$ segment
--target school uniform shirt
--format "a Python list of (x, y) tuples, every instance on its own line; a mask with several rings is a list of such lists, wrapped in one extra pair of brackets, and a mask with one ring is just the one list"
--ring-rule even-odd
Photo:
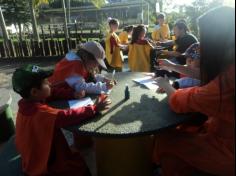
[(150, 72), (150, 53), (152, 49), (152, 47), (150, 43), (146, 40), (140, 40), (133, 44), (129, 44), (129, 48), (128, 59), (129, 67), (132, 72)]
[[(84, 160), (79, 153), (72, 153), (65, 138), (62, 133), (61, 128), (68, 126), (80, 124), (83, 121), (94, 117), (97, 111), (95, 106), (89, 106), (76, 109), (62, 110), (53, 108), (42, 102), (36, 102), (23, 99), (18, 102), (19, 108), (16, 120), (16, 137), (15, 141), (16, 147), (21, 156), (23, 172), (30, 176), (54, 175), (63, 176), (61, 175), (80, 176), (87, 176), (89, 172)], [(56, 96), (60, 95), (63, 99), (72, 98), (72, 93), (64, 92), (60, 90), (52, 94)], [(63, 98), (62, 95), (68, 95)], [(56, 90), (52, 89), (52, 93)]]
[(170, 37), (170, 32), (168, 24), (162, 24), (164, 25), (159, 26), (161, 25), (157, 25), (152, 33), (152, 39), (155, 41), (160, 41), (162, 39), (169, 39)]
[(126, 31), (124, 31), (120, 33), (119, 36), (119, 37), (121, 44), (128, 44), (129, 43), (129, 39), (128, 34)]
[(118, 45), (119, 44), (121, 43), (119, 38), (116, 33), (109, 33), (106, 38), (106, 44), (105, 42), (106, 48), (106, 58), (108, 63), (111, 67), (118, 68), (122, 68), (123, 62), (123, 55)]
[[(185, 34), (185, 35), (181, 37), (176, 40), (175, 41), (174, 50), (182, 54), (183, 53), (193, 44), (198, 42), (198, 40), (194, 35), (190, 34), (186, 33), (188, 34)], [(176, 61), (177, 60), (179, 64), (184, 65), (186, 64), (186, 58), (183, 56), (178, 56), (180, 57), (176, 57)]]
[[(208, 116), (208, 120), (203, 125), (204, 130), (192, 134), (183, 132), (178, 130), (158, 135), (157, 136), (154, 155), (154, 160), (158, 163), (166, 157), (171, 157), (173, 158), (172, 162), (163, 167), (165, 175), (181, 175), (180, 169), (182, 168), (182, 172), (186, 172), (190, 168), (194, 168), (215, 175), (222, 175), (233, 176), (235, 171), (234, 159), (235, 153), (235, 65), (231, 65), (225, 73), (222, 73), (206, 85), (201, 87), (196, 87), (184, 89), (180, 89), (170, 96), (169, 101), (172, 110), (178, 113), (199, 112)], [(220, 88), (220, 79), (222, 81), (222, 85)]]
[(68, 52), (70, 53), (67, 53), (65, 58), (58, 62), (55, 67), (53, 75), (49, 78), (49, 80), (53, 86), (54, 85), (59, 84), (63, 82), (67, 82), (70, 87), (71, 87), (78, 92), (83, 90), (87, 93), (95, 94), (99, 94), (102, 92), (107, 92), (108, 90), (105, 82), (103, 84), (104, 76), (98, 74), (94, 76), (94, 82), (91, 82), (91, 75), (87, 69), (85, 67), (82, 60), (81, 61), (80, 57), (73, 52)]

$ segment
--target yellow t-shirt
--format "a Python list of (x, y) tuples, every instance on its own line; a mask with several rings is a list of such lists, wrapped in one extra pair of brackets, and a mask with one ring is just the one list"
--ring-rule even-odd
[(124, 31), (120, 33), (119, 36), (119, 37), (121, 44), (128, 44), (129, 43), (128, 34), (126, 31)]
[(150, 57), (150, 53), (152, 49), (152, 47), (148, 42), (145, 44), (139, 44), (135, 43), (133, 44), (129, 44), (129, 48), (128, 59), (129, 67), (132, 72), (150, 72), (150, 61), (151, 61)]
[(160, 28), (153, 31), (152, 34), (152, 39), (155, 41), (160, 41), (162, 39), (169, 39), (170, 37), (170, 32), (168, 24), (162, 24), (164, 25), (160, 26)]
[(123, 62), (123, 55), (119, 47), (114, 45), (114, 44), (111, 43), (111, 38), (113, 37), (116, 43), (117, 44), (121, 44), (120, 41), (120, 40), (117, 34), (115, 33), (109, 33), (106, 38), (106, 44), (105, 42), (106, 48), (106, 58), (108, 62), (109, 65), (116, 68), (122, 68)]

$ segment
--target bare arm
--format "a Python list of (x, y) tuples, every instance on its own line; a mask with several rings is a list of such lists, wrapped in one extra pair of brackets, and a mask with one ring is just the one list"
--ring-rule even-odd
[(200, 79), (200, 68), (190, 68), (186, 66), (182, 65), (180, 65), (176, 64), (172, 66), (171, 69), (173, 71), (186, 75), (192, 78), (199, 79)]
[(181, 53), (176, 51), (170, 51), (165, 50), (161, 51), (161, 53), (168, 56), (169, 57), (177, 57), (181, 56)]
[(200, 68), (194, 68), (194, 69), (183, 65), (179, 65), (172, 62), (166, 59), (159, 59), (158, 61), (161, 69), (174, 71), (184, 75), (188, 75), (186, 76), (197, 79), (200, 79)]

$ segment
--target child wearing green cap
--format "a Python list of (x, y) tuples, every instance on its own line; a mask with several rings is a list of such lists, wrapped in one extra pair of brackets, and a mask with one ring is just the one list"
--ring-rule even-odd
[(18, 69), (13, 73), (12, 82), (14, 91), (21, 95), (22, 98), (19, 102), (19, 108), (16, 120), (16, 137), (15, 141), (18, 152), (21, 154), (23, 171), (27, 175), (66, 175), (75, 176), (73, 175), (86, 176), (91, 175), (83, 159), (78, 152), (72, 152), (69, 147), (63, 134), (61, 128), (72, 125), (80, 124), (83, 121), (96, 117), (96, 114), (108, 108), (110, 101), (106, 97), (102, 99), (98, 99), (95, 105), (74, 109), (61, 110), (50, 107), (45, 103), (48, 99), (59, 98), (64, 99), (73, 98), (74, 94), (71, 88), (51, 88), (47, 79), (51, 74), (51, 72), (43, 70), (40, 67), (32, 65), (28, 65)]

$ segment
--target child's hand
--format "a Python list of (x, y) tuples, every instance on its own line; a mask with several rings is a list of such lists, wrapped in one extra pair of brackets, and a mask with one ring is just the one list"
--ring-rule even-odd
[(114, 86), (115, 84), (116, 86), (117, 82), (116, 80), (106, 80), (105, 82), (108, 90), (112, 89)]
[(158, 60), (159, 66), (159, 68), (165, 70), (171, 70), (171, 69), (173, 65), (173, 63), (166, 59), (160, 59)]
[(165, 93), (165, 90), (164, 89), (159, 87), (156, 91), (156, 93), (160, 93), (161, 94)]
[(109, 90), (113, 88), (114, 86), (114, 82), (112, 81), (108, 82), (106, 82), (107, 89)]
[(108, 96), (103, 94), (99, 96), (96, 100), (95, 104), (93, 104), (97, 107), (97, 111), (100, 112), (106, 110), (110, 108), (109, 105), (111, 104), (111, 100), (107, 98), (109, 97)]
[(105, 83), (109, 83), (113, 82), (114, 86), (115, 84), (116, 86), (117, 82), (116, 80), (111, 80), (107, 78), (105, 78), (104, 81)]
[(163, 92), (164, 91), (171, 87), (172, 87), (170, 83), (169, 84), (169, 80), (167, 76), (165, 74), (165, 77), (159, 77), (156, 79), (155, 80), (158, 86), (159, 86), (159, 90)]
[(84, 91), (76, 92), (74, 94), (74, 98), (76, 99), (80, 99), (84, 97), (85, 97), (85, 91), (83, 90)]

